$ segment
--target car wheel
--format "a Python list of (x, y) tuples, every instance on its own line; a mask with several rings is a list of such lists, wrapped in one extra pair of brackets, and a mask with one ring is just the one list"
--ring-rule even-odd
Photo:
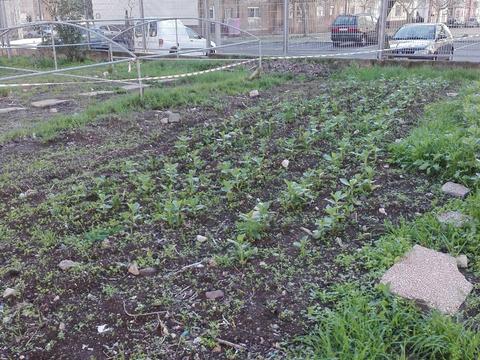
[(367, 38), (366, 34), (363, 34), (361, 40), (361, 45), (362, 47), (367, 46)]
[(454, 51), (453, 47), (449, 55), (446, 59), (448, 61), (453, 61)]

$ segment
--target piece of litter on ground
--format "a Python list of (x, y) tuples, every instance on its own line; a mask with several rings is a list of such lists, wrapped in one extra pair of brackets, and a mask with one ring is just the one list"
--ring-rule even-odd
[(107, 324), (105, 324), (103, 325), (97, 326), (97, 330), (99, 334), (104, 333), (109, 331), (113, 329), (107, 327)]

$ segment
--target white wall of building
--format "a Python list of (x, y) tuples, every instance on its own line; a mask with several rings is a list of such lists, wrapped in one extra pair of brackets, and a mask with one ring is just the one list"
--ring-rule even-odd
[[(144, 0), (144, 9), (145, 17), (199, 17), (198, 12), (198, 1), (192, 0), (165, 0), (161, 1), (155, 0)], [(127, 10), (129, 17), (140, 18), (139, 1), (137, 0), (92, 0), (93, 12), (94, 18), (99, 20), (118, 19), (124, 19)], [(187, 24), (197, 24), (199, 21), (183, 21)]]

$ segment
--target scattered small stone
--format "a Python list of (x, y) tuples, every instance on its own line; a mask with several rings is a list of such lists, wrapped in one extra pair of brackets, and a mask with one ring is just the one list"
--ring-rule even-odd
[(18, 294), (16, 290), (12, 288), (6, 288), (3, 294), (3, 298), (6, 299), (12, 297), (16, 297)]
[(465, 215), (458, 211), (450, 211), (437, 215), (437, 219), (440, 223), (444, 224), (448, 224), (458, 228), (463, 226), (471, 219), (470, 217)]
[(415, 245), (411, 251), (407, 253), (403, 259), (391, 267), (382, 277), (380, 282), (384, 284), (388, 284), (392, 293), (405, 298), (417, 301), (431, 308), (435, 308), (443, 313), (450, 314), (456, 313), (474, 286), (458, 271), (456, 259), (450, 255), (442, 253), (417, 245)]
[(386, 212), (385, 208), (382, 207), (381, 209), (380, 207), (378, 211), (382, 214), (386, 216), (387, 216), (387, 212)]
[(61, 322), (59, 325), (59, 329), (60, 331), (64, 331), (66, 327), (65, 323)]
[(223, 350), (222, 349), (220, 345), (216, 345), (212, 350), (213, 353), (219, 353)]
[(157, 269), (152, 267), (148, 267), (139, 270), (139, 275), (142, 276), (151, 276), (156, 274), (157, 273)]
[(470, 191), (468, 188), (460, 184), (451, 182), (447, 182), (441, 188), (443, 192), (449, 195), (459, 198), (465, 198), (466, 196)]
[(196, 237), (196, 241), (202, 243), (206, 241), (207, 241), (207, 237), (206, 237), (202, 235), (197, 235)]
[(457, 264), (458, 268), (467, 268), (468, 266), (468, 260), (467, 256), (462, 254), (462, 255), (457, 256), (456, 259)]
[(255, 89), (256, 90), (251, 90), (249, 93), (249, 97), (251, 98), (255, 98), (260, 96), (260, 95), (259, 91)]
[(58, 266), (61, 270), (65, 271), (69, 269), (77, 266), (80, 265), (79, 263), (71, 260), (62, 260), (58, 265)]
[(45, 99), (47, 100), (43, 100), (32, 102), (31, 105), (36, 108), (46, 108), (53, 107), (57, 105), (63, 104), (69, 101), (70, 100), (60, 99)]
[(25, 108), (21, 107), (9, 107), (7, 108), (0, 108), (0, 114), (7, 114), (13, 112), (19, 111), (26, 110)]
[(37, 192), (36, 190), (32, 189), (28, 189), (28, 190), (20, 194), (19, 196), (21, 199), (29, 197), (36, 194)]
[(308, 235), (313, 237), (314, 235), (312, 231), (307, 228), (304, 227), (300, 227), (300, 230), (304, 231), (307, 235), (308, 233)]
[(209, 259), (208, 262), (208, 266), (211, 267), (217, 267), (218, 265), (216, 261), (214, 260), (216, 259), (211, 258), (213, 259)]
[(169, 123), (168, 118), (164, 117), (166, 118), (161, 118), (160, 120), (161, 124), (165, 124), (164, 125)]
[(181, 118), (179, 113), (171, 112), (172, 111), (167, 111), (166, 114), (168, 117), (168, 122), (171, 123), (175, 123), (180, 122), (180, 120)]
[(259, 264), (259, 266), (264, 267), (268, 266), (267, 265), (267, 263), (263, 261), (262, 260)]
[(58, 113), (58, 109), (56, 108), (50, 108), (49, 111), (51, 113)]
[(58, 295), (56, 295), (53, 300), (53, 302), (58, 302), (60, 300), (60, 296)]
[(213, 291), (207, 291), (205, 294), (206, 298), (210, 300), (214, 300), (216, 299), (223, 298), (224, 296), (224, 292), (221, 290), (215, 290)]
[(448, 92), (445, 94), (449, 97), (457, 97), (458, 95), (458, 93), (456, 92)]
[(193, 340), (193, 344), (196, 345), (200, 344), (202, 339), (200, 338), (202, 337), (195, 337)]
[(111, 247), (111, 241), (107, 238), (106, 237), (103, 241), (102, 239), (101, 246), (103, 249), (107, 249)]
[(140, 273), (138, 266), (138, 265), (134, 262), (130, 264), (128, 268), (128, 272), (136, 276), (138, 276)]
[(336, 237), (335, 240), (335, 241), (339, 246), (343, 248), (345, 246), (343, 242), (340, 237)]
[(98, 300), (97, 297), (90, 293), (87, 295), (87, 299), (91, 301), (95, 301)]
[(387, 169), (390, 167), (389, 164), (384, 164), (383, 167)]
[(289, 166), (289, 161), (288, 159), (284, 159), (281, 164), (283, 168), (284, 167), (286, 170)]

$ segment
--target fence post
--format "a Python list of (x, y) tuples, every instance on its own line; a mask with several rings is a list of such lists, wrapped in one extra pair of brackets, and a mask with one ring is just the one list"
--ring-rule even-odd
[(51, 38), (52, 46), (53, 56), (54, 60), (55, 70), (58, 70), (58, 64), (57, 59), (56, 48), (54, 36), (54, 28), (53, 23), (50, 27), (51, 31)]
[(220, 6), (220, 0), (214, 0), (214, 7), (215, 25), (215, 40), (216, 46), (220, 46), (221, 44), (221, 27), (220, 23), (221, 19)]
[(148, 31), (148, 24), (145, 23), (144, 8), (143, 0), (139, 0), (139, 6), (140, 16), (142, 24), (141, 29), (142, 27), (142, 36), (143, 50), (145, 54), (147, 49), (146, 42), (146, 31)]
[(86, 0), (84, 0), (83, 4), (84, 6), (84, 15), (86, 22), (86, 26), (88, 30), (87, 33), (87, 38), (88, 44), (87, 46), (88, 50), (91, 50), (91, 41), (90, 28), (88, 18), (89, 20), (87, 5)]
[(9, 30), (6, 34), (6, 38), (7, 52), (7, 58), (10, 59), (11, 59), (12, 55), (12, 52), (10, 40), (10, 32)]
[(175, 28), (176, 44), (176, 54), (177, 60), (179, 57), (179, 53), (180, 49), (179, 49), (178, 32), (178, 23), (176, 18), (175, 20)]
[(204, 0), (203, 2), (204, 6), (204, 12), (205, 10), (204, 16), (205, 22), (205, 35), (204, 33), (207, 43), (207, 45), (209, 48), (211, 43), (210, 38), (210, 28), (211, 24), (209, 19), (210, 19), (209, 3), (208, 0)]
[(141, 69), (140, 58), (137, 57), (136, 60), (137, 73), (139, 89), (140, 94), (140, 98), (143, 100), (144, 93), (144, 89), (143, 87)]
[(284, 9), (283, 34), (283, 54), (286, 55), (288, 54), (288, 45), (289, 37), (288, 39), (289, 33), (289, 0), (284, 0)]
[(378, 48), (377, 59), (382, 60), (383, 58), (383, 54), (385, 47), (386, 25), (387, 17), (388, 5), (388, 1), (390, 0), (381, 0), (381, 9), (380, 16), (378, 24)]

